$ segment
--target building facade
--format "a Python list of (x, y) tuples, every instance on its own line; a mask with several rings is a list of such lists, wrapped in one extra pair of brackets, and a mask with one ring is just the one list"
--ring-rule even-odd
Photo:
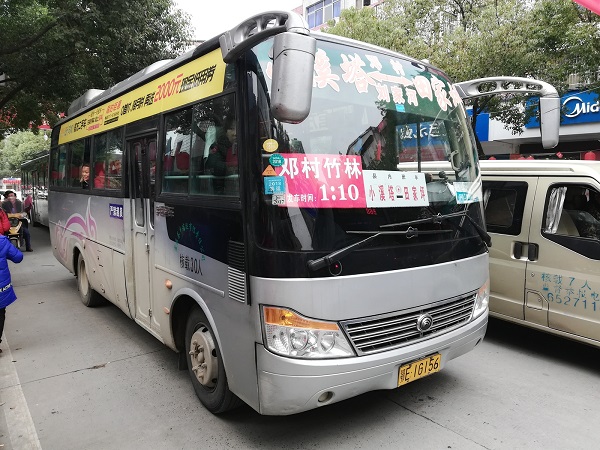
[(544, 150), (541, 144), (539, 123), (535, 120), (531, 120), (523, 129), (522, 134), (515, 134), (505, 128), (502, 122), (490, 118), (488, 114), (479, 115), (477, 119), (477, 134), (487, 157), (493, 156), (498, 159), (529, 157), (537, 158), (596, 159), (600, 160), (600, 95), (594, 92), (586, 91), (571, 91), (561, 97), (562, 113), (560, 131), (560, 141), (557, 147), (551, 151)]

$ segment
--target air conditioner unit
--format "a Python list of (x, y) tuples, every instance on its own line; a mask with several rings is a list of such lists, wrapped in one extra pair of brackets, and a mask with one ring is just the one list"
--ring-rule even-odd
[(580, 89), (583, 85), (579, 74), (569, 74), (567, 82), (568, 86), (568, 90), (576, 90)]

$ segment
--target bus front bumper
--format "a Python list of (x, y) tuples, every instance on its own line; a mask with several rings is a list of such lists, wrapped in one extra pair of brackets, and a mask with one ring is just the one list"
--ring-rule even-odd
[(256, 345), (259, 389), (259, 413), (266, 415), (289, 415), (327, 405), (374, 390), (395, 389), (398, 385), (399, 367), (405, 364), (436, 353), (441, 354), (441, 369), (449, 361), (472, 350), (484, 337), (487, 327), (488, 311), (477, 319), (456, 330), (422, 342), (392, 350), (365, 356), (340, 359), (318, 360), (301, 360), (274, 355), (260, 344)]

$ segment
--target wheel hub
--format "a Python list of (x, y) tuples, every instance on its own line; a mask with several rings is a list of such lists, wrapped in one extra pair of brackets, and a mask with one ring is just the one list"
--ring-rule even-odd
[(192, 369), (198, 381), (203, 385), (207, 387), (214, 387), (216, 383), (218, 371), (218, 360), (213, 354), (215, 350), (214, 341), (209, 331), (204, 326), (195, 331), (191, 338), (190, 350), (189, 352)]

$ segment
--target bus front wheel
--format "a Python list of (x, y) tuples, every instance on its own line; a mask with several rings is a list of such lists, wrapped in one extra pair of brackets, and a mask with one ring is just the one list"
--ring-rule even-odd
[(77, 285), (81, 300), (84, 305), (88, 307), (93, 307), (101, 304), (103, 300), (101, 296), (91, 288), (87, 274), (86, 268), (86, 264), (82, 254), (79, 254), (77, 266)]
[(226, 375), (219, 347), (209, 322), (205, 315), (199, 308), (195, 308), (191, 313), (188, 319), (186, 329), (186, 348), (188, 369), (195, 392), (203, 405), (211, 412), (215, 414), (222, 413), (239, 406), (241, 402), (229, 389)]

